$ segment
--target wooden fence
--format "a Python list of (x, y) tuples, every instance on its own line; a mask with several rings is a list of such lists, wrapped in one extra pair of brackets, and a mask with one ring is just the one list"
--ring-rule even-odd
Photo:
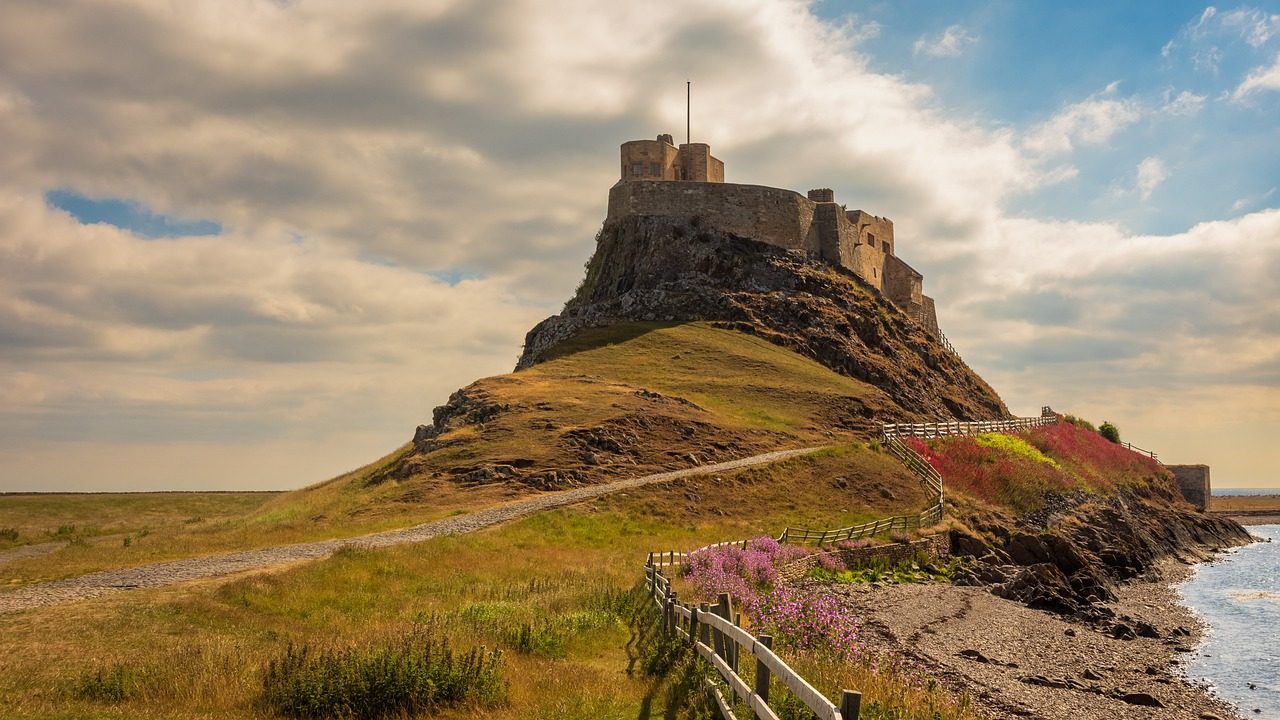
[[(645, 585), (661, 616), (661, 630), (665, 637), (673, 635), (688, 641), (697, 654), (713, 667), (730, 689), (727, 698), (719, 685), (707, 678), (706, 685), (724, 720), (737, 720), (733, 710), (739, 700), (751, 709), (753, 720), (777, 720), (777, 715), (769, 706), (770, 679), (776, 677), (821, 720), (858, 720), (862, 695), (856, 691), (843, 690), (838, 705), (822, 695), (771, 650), (772, 638), (767, 635), (755, 636), (740, 627), (742, 618), (732, 612), (730, 596), (722, 594), (714, 607), (704, 602), (696, 608), (680, 601), (665, 570), (683, 565), (696, 553), (720, 547), (748, 548), (750, 539), (714, 543), (689, 552), (671, 551), (649, 553), (645, 566)], [(940, 523), (943, 513), (943, 477), (918, 453), (900, 440), (904, 437), (931, 437), (1017, 431), (1057, 423), (1057, 415), (1046, 405), (1039, 417), (990, 421), (900, 424), (884, 424), (882, 428), (886, 448), (909, 468), (936, 496), (933, 506), (915, 515), (891, 517), (846, 528), (820, 530), (787, 527), (776, 540), (780, 542), (825, 544)], [(742, 652), (755, 661), (754, 680), (750, 685), (739, 673)]]
[(779, 542), (798, 543), (814, 543), (819, 546), (828, 543), (870, 537), (886, 532), (903, 531), (929, 526), (940, 522), (943, 514), (943, 506), (940, 500), (934, 506), (916, 515), (891, 517), (846, 528), (819, 530), (787, 527), (779, 538)]
[(1037, 427), (1056, 424), (1059, 417), (1046, 405), (1040, 416), (1015, 418), (999, 420), (967, 422), (957, 421), (930, 423), (910, 423), (886, 424), (882, 426), (885, 439), (908, 437), (928, 438), (957, 435), (973, 435), (991, 432), (1016, 432)]
[(1159, 462), (1158, 456), (1154, 451), (1150, 451), (1133, 445), (1127, 442), (1120, 443), (1120, 445), (1132, 451), (1149, 456), (1150, 458)]
[[(670, 581), (657, 566), (646, 565), (646, 586), (661, 615), (661, 631), (665, 637), (675, 636), (686, 641), (699, 656), (713, 667), (730, 689), (727, 697), (720, 686), (709, 678), (705, 679), (706, 687), (724, 720), (736, 720), (734, 708), (740, 701), (750, 709), (754, 720), (778, 720), (778, 715), (770, 706), (770, 688), (773, 677), (787, 688), (821, 720), (857, 720), (860, 713), (861, 693), (843, 689), (838, 705), (830, 701), (772, 651), (772, 637), (767, 635), (756, 636), (741, 628), (741, 616), (733, 612), (729, 595), (722, 593), (714, 606), (704, 603), (695, 607), (679, 601), (677, 592), (671, 590)], [(754, 661), (754, 673), (750, 683), (739, 673), (743, 656)]]

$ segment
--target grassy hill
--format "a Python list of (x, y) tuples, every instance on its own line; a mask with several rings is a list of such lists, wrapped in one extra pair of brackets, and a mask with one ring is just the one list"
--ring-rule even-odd
[[(116, 527), (107, 521), (108, 504), (58, 505), (67, 511), (32, 515), (27, 501), (0, 498), (0, 526), (19, 526), (24, 539), (55, 536), (60, 527), (77, 525), (73, 543), (49, 555), (0, 564), (0, 584), (12, 587), (94, 571), (230, 550), (361, 534), (438, 519), (551, 489), (631, 477), (743, 457), (773, 450), (867, 439), (871, 432), (870, 418), (902, 417), (902, 411), (877, 389), (754, 336), (701, 323), (631, 323), (585, 331), (557, 348), (552, 360), (518, 372), (480, 380), (463, 390), (472, 405), (498, 409), (481, 420), (455, 419), (428, 451), (409, 443), (366, 466), (314, 486), (268, 498), (259, 495), (233, 513), (186, 507), (193, 501), (151, 502), (168, 507), (173, 522), (150, 519), (134, 501), (126, 504), (132, 524)], [(118, 534), (132, 534), (127, 546)]]
[(426, 504), (435, 512), (451, 512), (537, 492), (718, 462), (779, 449), (870, 438), (876, 419), (905, 416), (883, 392), (863, 382), (836, 373), (814, 361), (753, 336), (700, 323), (630, 323), (584, 331), (558, 347), (550, 360), (514, 373), (481, 380), (463, 389), (458, 416), (442, 424), (429, 443), (407, 446), (367, 468), (273, 500), (257, 516), (270, 523), (398, 515)]

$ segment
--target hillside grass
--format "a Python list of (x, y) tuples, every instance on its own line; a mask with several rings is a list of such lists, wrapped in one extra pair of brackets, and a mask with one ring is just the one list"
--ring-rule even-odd
[(833, 401), (859, 401), (883, 408), (890, 403), (880, 390), (855, 379), (843, 376), (812, 360), (749, 334), (714, 327), (706, 323), (631, 323), (586, 330), (557, 346), (547, 361), (520, 373), (536, 377), (561, 378), (586, 373), (688, 399), (711, 412), (726, 424), (800, 434), (826, 430), (826, 413)]
[[(716, 540), (778, 534), (786, 525), (843, 526), (886, 515), (920, 511), (928, 501), (918, 482), (889, 455), (861, 444), (847, 444), (823, 452), (756, 469), (647, 487), (544, 513), (486, 531), (379, 550), (345, 549), (331, 558), (282, 571), (158, 590), (142, 590), (0, 617), (0, 705), (11, 718), (261, 717), (264, 670), (292, 644), (342, 649), (373, 647), (427, 626), (460, 651), (479, 647), (503, 649), (501, 667), (507, 686), (503, 705), (440, 708), (433, 716), (501, 718), (613, 718), (662, 717), (672, 696), (666, 682), (640, 673), (634, 618), (646, 609), (632, 591), (642, 574), (644, 555), (651, 550), (688, 549)], [(894, 681), (891, 674), (866, 690), (887, 702), (919, 681), (913, 676)], [(111, 692), (86, 692), (101, 680)]]
[[(255, 519), (267, 523), (317, 516), (329, 519), (385, 514), (407, 506), (462, 509), (525, 495), (535, 491), (516, 482), (460, 489), (451, 476), (475, 468), (493, 465), (577, 471), (589, 482), (603, 482), (739, 458), (774, 450), (866, 438), (866, 432), (854, 427), (872, 414), (900, 412), (880, 390), (754, 336), (701, 323), (628, 323), (585, 330), (557, 347), (549, 360), (521, 371), (478, 381), (466, 390), (506, 409), (485, 424), (459, 427), (437, 438), (443, 447), (427, 453), (415, 453), (408, 445), (371, 467), (279, 497), (260, 511)], [(577, 449), (565, 440), (567, 433), (604, 426), (636, 441), (629, 460), (595, 465), (584, 464)], [(640, 392), (660, 393), (664, 398), (645, 397)]]

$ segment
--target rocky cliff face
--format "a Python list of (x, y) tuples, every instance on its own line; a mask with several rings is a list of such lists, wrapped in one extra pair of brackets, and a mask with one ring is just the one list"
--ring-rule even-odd
[(676, 218), (630, 217), (603, 227), (581, 288), (561, 314), (547, 319), (528, 332), (517, 370), (554, 356), (557, 344), (584, 328), (629, 321), (714, 321), (722, 326), (753, 334), (811, 358), (840, 373), (874, 385), (888, 394), (903, 410), (901, 418), (973, 420), (1009, 416), (1008, 410), (995, 391), (963, 362), (877, 292), (850, 272), (781, 248), (704, 229)]
[[(1215, 551), (1252, 542), (1250, 534), (1235, 521), (1198, 512), (1176, 497), (1169, 484), (1155, 479), (1147, 485), (1128, 487), (1111, 496), (1081, 494), (1056, 498), (1056, 505), (1035, 518), (1015, 518), (999, 511), (968, 506), (952, 508), (950, 513), (964, 520), (976, 534), (952, 530), (952, 552), (978, 559), (977, 564), (957, 583), (990, 586), (993, 593), (1034, 607), (1107, 623), (1112, 615), (1102, 604), (1115, 598), (1116, 583), (1145, 575), (1163, 558), (1172, 557), (1188, 561), (1204, 561)], [(1106, 628), (1116, 633), (1139, 632), (1143, 629), (1108, 624)]]

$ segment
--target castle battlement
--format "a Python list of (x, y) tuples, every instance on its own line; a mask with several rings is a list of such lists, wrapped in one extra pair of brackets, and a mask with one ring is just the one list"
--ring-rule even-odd
[(709, 146), (701, 143), (682, 144), (677, 150), (666, 134), (653, 141), (631, 141), (621, 145), (622, 174), (609, 193), (608, 220), (617, 220), (628, 216), (697, 217), (704, 226), (793, 250), (850, 270), (920, 322), (935, 336), (938, 332), (933, 300), (922, 293), (923, 276), (896, 255), (892, 220), (859, 210), (847, 210), (835, 201), (831, 188), (811, 189), (806, 196), (790, 190), (764, 186), (724, 183), (724, 164), (710, 155)]

